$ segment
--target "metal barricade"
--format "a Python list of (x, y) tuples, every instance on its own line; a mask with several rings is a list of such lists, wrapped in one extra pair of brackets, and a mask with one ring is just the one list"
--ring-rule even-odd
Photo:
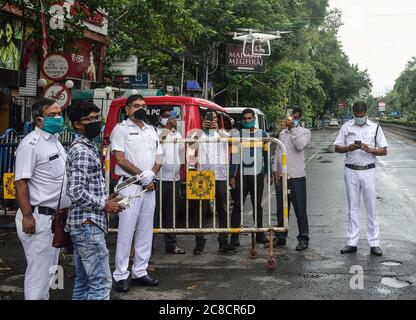
[[(190, 166), (192, 163), (189, 150), (191, 144), (212, 143), (225, 143), (229, 149), (229, 144), (237, 145), (240, 150), (240, 164), (243, 164), (243, 144), (251, 144), (262, 143), (274, 144), (281, 149), (282, 159), (283, 215), (283, 226), (275, 226), (272, 222), (271, 199), (272, 199), (271, 184), (267, 182), (267, 189), (268, 193), (267, 200), (267, 226), (257, 227), (257, 206), (253, 207), (254, 215), (254, 226), (247, 225), (244, 220), (244, 212), (243, 187), (240, 188), (240, 222), (239, 227), (231, 227), (230, 193), (228, 192), (230, 163), (227, 160), (227, 177), (226, 216), (227, 224), (226, 228), (221, 228), (217, 226), (215, 200), (212, 212), (212, 225), (208, 226), (203, 226), (202, 207), (202, 201), (208, 200), (193, 200), (189, 199), (188, 191), (185, 200), (185, 225), (178, 226), (177, 219), (178, 215), (176, 203), (177, 199), (176, 192), (176, 184), (173, 182), (173, 204), (172, 208), (173, 214), (173, 227), (164, 227), (162, 214), (163, 202), (162, 194), (163, 186), (162, 178), (157, 188), (159, 188), (159, 212), (154, 213), (159, 215), (159, 223), (158, 227), (153, 229), (155, 234), (164, 234), (168, 233), (183, 234), (194, 234), (201, 233), (205, 234), (220, 233), (228, 233), (232, 234), (247, 233), (252, 233), (252, 246), (249, 257), (254, 258), (257, 256), (256, 247), (255, 234), (259, 232), (268, 232), (269, 240), (269, 245), (267, 267), (270, 269), (274, 269), (276, 265), (276, 261), (273, 256), (273, 232), (288, 232), (288, 200), (287, 196), (288, 192), (287, 179), (287, 158), (285, 146), (281, 141), (275, 138), (249, 138), (244, 137), (236, 138), (232, 137), (228, 138), (194, 138), (166, 140), (164, 143), (174, 143), (174, 155), (179, 145), (183, 145), (184, 151), (186, 155), (185, 159), (185, 163), (177, 163), (176, 156), (174, 156), (173, 171), (173, 181), (175, 181), (176, 170), (176, 166), (185, 164), (187, 181), (191, 172), (197, 173), (204, 171), (193, 170)], [(102, 150), (105, 157), (105, 179), (108, 191), (110, 186), (110, 145)], [(190, 214), (199, 215), (199, 226), (195, 227), (190, 225)], [(199, 212), (190, 212), (190, 201), (199, 201)], [(257, 178), (254, 179), (255, 198), (254, 203), (257, 204)], [(239, 170), (240, 187), (243, 185), (243, 170)], [(271, 170), (267, 170), (267, 181), (270, 182), (273, 177), (271, 174)], [(271, 154), (270, 147), (267, 150), (268, 163), (271, 164)], [(109, 229), (110, 232), (117, 232), (119, 229)], [(161, 169), (159, 178), (164, 173)], [(256, 155), (254, 155), (254, 162), (256, 162)], [(189, 190), (189, 183), (187, 183), (187, 189)]]
[(9, 222), (8, 208), (17, 209), (15, 199), (16, 199), (14, 183), (15, 159), (15, 152), (23, 136), (21, 136), (13, 129), (7, 129), (0, 137), (0, 198), (2, 210), (4, 214), (2, 218), (2, 223), (0, 224), (0, 228), (14, 228), (14, 224)]

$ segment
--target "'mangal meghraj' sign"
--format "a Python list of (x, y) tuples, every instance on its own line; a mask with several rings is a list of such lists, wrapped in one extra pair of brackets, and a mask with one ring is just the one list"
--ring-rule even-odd
[(266, 70), (266, 58), (263, 56), (253, 56), (251, 53), (251, 45), (247, 44), (245, 50), (248, 55), (243, 55), (243, 44), (226, 44), (226, 61), (225, 66), (227, 70), (239, 72), (260, 73), (264, 73)]

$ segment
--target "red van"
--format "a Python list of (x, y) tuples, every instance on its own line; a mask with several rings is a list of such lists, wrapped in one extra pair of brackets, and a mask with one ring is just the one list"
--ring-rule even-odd
[[(161, 107), (169, 106), (173, 109), (178, 125), (178, 130), (183, 137), (187, 137), (189, 132), (194, 129), (201, 129), (202, 116), (205, 111), (210, 110), (216, 111), (219, 119), (219, 127), (228, 130), (232, 129), (231, 118), (225, 109), (218, 105), (210, 101), (204, 99), (184, 96), (148, 96), (143, 98), (148, 108), (148, 116), (154, 116), (159, 114)], [(106, 121), (104, 132), (103, 141), (104, 145), (108, 145), (110, 141), (109, 139), (112, 131), (116, 124), (126, 119), (125, 108), (127, 98), (120, 98), (112, 101)], [(118, 177), (114, 174), (115, 160), (112, 155), (111, 164), (111, 176), (112, 180), (118, 180)]]

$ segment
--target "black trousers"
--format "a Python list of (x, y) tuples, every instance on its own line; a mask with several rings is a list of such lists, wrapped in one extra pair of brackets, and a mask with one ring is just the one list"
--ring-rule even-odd
[[(212, 227), (212, 216), (210, 210), (210, 200), (195, 200), (190, 202), (190, 227), (195, 228), (199, 228), (200, 224), (200, 204), (202, 207), (202, 227)], [(215, 206), (218, 220), (218, 224), (219, 228), (227, 228), (227, 212), (226, 208), (228, 187), (227, 186), (227, 181), (221, 181), (215, 180)], [(228, 240), (227, 233), (219, 233), (218, 240), (220, 244), (225, 244)], [(199, 233), (195, 235), (196, 242), (205, 242), (205, 237), (203, 233)]]
[[(288, 188), (290, 191), (290, 195), (288, 195), (288, 206), (289, 212), (292, 203), (296, 215), (299, 234), (297, 238), (300, 241), (309, 242), (309, 230), (307, 212), (307, 204), (306, 181), (306, 177), (302, 177), (300, 178), (292, 178), (288, 180)], [(278, 227), (283, 227), (283, 188), (282, 183), (280, 185), (275, 187), (276, 191), (277, 207), (277, 217)], [(283, 239), (287, 239), (287, 232), (276, 232), (276, 238)]]
[[(178, 227), (180, 223), (179, 214), (179, 200), (180, 181), (172, 182), (174, 181), (163, 181), (162, 188), (162, 228), (173, 228), (173, 191), (174, 193), (173, 186), (175, 182), (175, 192), (176, 214), (176, 227)], [(154, 218), (154, 228), (160, 228), (160, 211), (159, 213), (160, 205), (160, 193), (161, 185), (159, 180), (158, 183), (158, 187), (156, 191), (156, 202)], [(176, 245), (176, 234), (171, 233), (167, 234), (165, 232), (164, 237), (165, 243), (165, 247), (167, 251), (174, 249)]]
[[(235, 228), (242, 227), (240, 226), (241, 216), (241, 202), (244, 204), (248, 194), (252, 195), (251, 196), (251, 200), (253, 208), (253, 219), (254, 221), (255, 209), (257, 207), (257, 227), (263, 227), (263, 211), (262, 204), (264, 185), (264, 174), (262, 173), (255, 176), (253, 175), (243, 175), (243, 186), (241, 186), (240, 181), (240, 173), (238, 173), (236, 177), (236, 186), (233, 197), (234, 201), (232, 213), (232, 227)], [(255, 204), (255, 181), (257, 181), (257, 201)], [(243, 190), (243, 197), (241, 200), (241, 187)]]

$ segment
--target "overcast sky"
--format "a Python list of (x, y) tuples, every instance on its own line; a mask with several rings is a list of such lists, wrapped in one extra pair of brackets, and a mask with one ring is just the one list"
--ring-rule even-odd
[(343, 45), (344, 51), (350, 58), (350, 62), (358, 64), (361, 69), (368, 69), (373, 85), (373, 94), (381, 95), (392, 88), (396, 79), (404, 69), (406, 64), (416, 53), (416, 0), (329, 0), (331, 8), (341, 8), (343, 25), (340, 29), (339, 37)]

